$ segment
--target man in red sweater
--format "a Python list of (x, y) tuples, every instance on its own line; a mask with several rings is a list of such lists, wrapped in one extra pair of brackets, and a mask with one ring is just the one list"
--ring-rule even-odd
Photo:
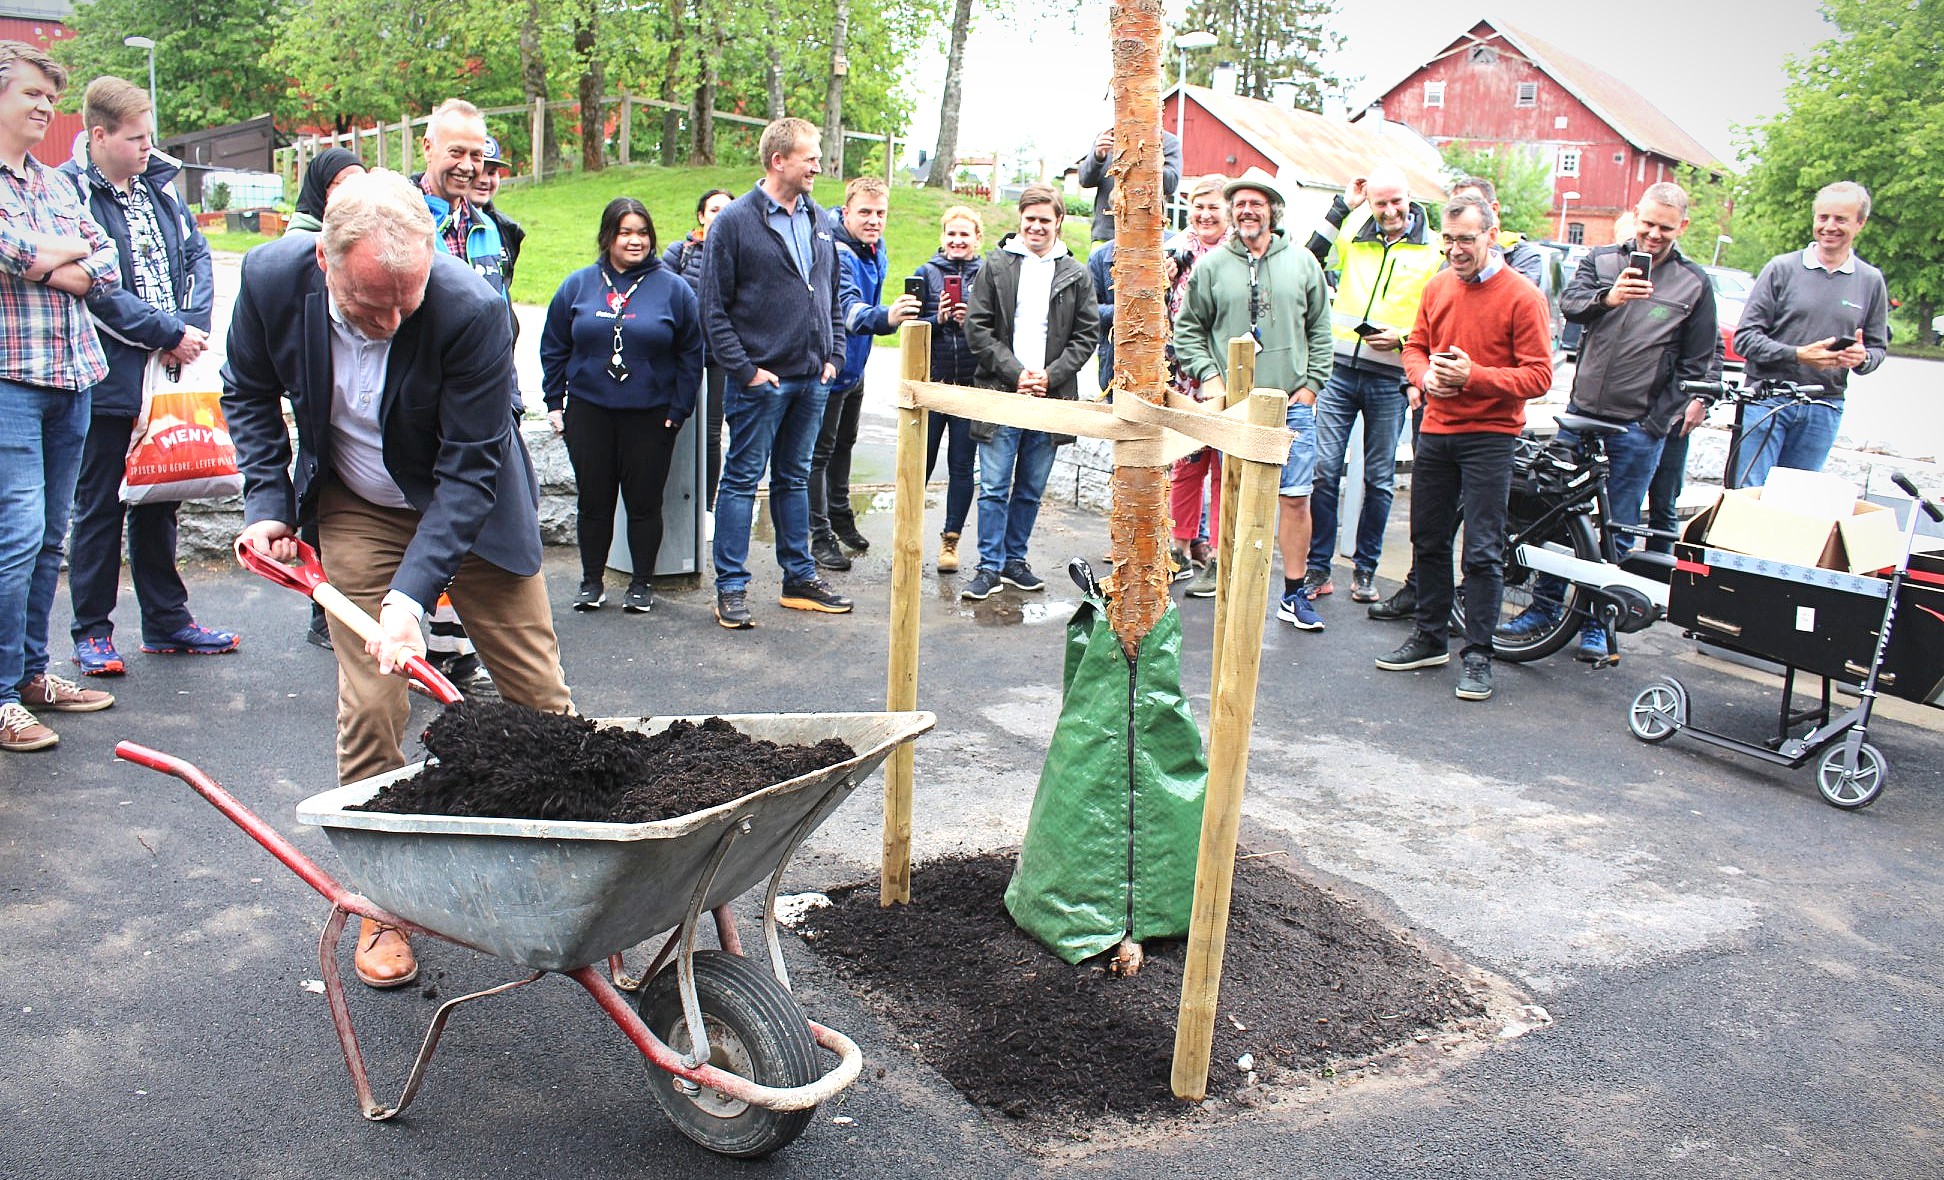
[(1467, 527), (1464, 553), (1466, 622), (1458, 698), (1487, 700), (1492, 694), (1491, 642), (1501, 608), (1503, 544), (1514, 442), (1524, 427), (1524, 402), (1543, 396), (1552, 386), (1549, 308), (1540, 290), (1491, 251), (1498, 224), (1490, 206), (1475, 196), (1453, 198), (1443, 211), (1442, 244), (1450, 266), (1429, 280), (1402, 352), (1411, 405), (1425, 410), (1411, 478), (1411, 534), (1419, 588), (1415, 633), (1402, 646), (1375, 662), (1383, 670), (1406, 670), (1447, 664), (1447, 633), (1453, 598), (1452, 551), (1460, 510)]

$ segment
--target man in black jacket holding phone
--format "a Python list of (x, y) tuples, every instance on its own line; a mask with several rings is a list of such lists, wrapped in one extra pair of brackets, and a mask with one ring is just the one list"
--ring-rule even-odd
[[(1636, 525), (1666, 437), (1690, 432), (1705, 417), (1710, 400), (1681, 392), (1680, 382), (1707, 379), (1719, 372), (1719, 337), (1712, 285), (1704, 267), (1681, 254), (1676, 243), (1688, 225), (1688, 196), (1679, 185), (1664, 181), (1647, 187), (1634, 212), (1634, 237), (1593, 251), (1581, 260), (1560, 301), (1565, 316), (1586, 326), (1567, 412), (1627, 424), (1628, 430), (1604, 440), (1610, 464), (1608, 488), (1614, 523)], [(1536, 581), (1532, 606), (1500, 627), (1501, 634), (1519, 635), (1551, 625), (1563, 611), (1564, 581), (1544, 574)], [(1585, 661), (1602, 661), (1608, 656), (1604, 628), (1590, 620), (1582, 630), (1577, 655)], [(1578, 436), (1561, 428), (1559, 442), (1571, 444)]]

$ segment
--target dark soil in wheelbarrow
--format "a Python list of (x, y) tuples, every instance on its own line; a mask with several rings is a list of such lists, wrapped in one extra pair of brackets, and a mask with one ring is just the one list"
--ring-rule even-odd
[[(914, 871), (910, 907), (880, 907), (875, 883), (830, 891), (832, 907), (810, 911), (798, 927), (806, 942), (891, 1022), (899, 1039), (973, 1102), (1025, 1122), (1026, 1134), (1083, 1131), (1104, 1115), (1144, 1123), (1190, 1110), (1170, 1093), (1169, 1077), (1185, 956), (1183, 940), (1148, 941), (1145, 966), (1131, 979), (1109, 975), (1104, 955), (1070, 967), (1015, 925), (1001, 902), (1016, 854), (1000, 853), (923, 864)], [(1235, 882), (1209, 1080), (1209, 1096), (1219, 1098), (1286, 1071), (1321, 1074), (1345, 1059), (1363, 1059), (1483, 1012), (1483, 1001), (1411, 939), (1354, 905), (1259, 859), (1240, 862)], [(1237, 1067), (1246, 1053), (1254, 1072)]]
[(829, 738), (812, 745), (783, 745), (750, 737), (719, 716), (697, 723), (677, 720), (655, 734), (598, 726), (587, 719), (546, 713), (512, 703), (466, 701), (448, 708), (426, 728), (421, 739), (434, 760), (419, 775), (383, 787), (362, 809), (375, 812), (569, 821), (648, 822), (692, 814), (855, 757), (855, 750), (841, 739)]

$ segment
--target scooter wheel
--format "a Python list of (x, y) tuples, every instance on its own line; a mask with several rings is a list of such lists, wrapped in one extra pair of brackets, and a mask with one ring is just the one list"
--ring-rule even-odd
[(1685, 723), (1686, 705), (1685, 694), (1676, 682), (1664, 681), (1653, 683), (1636, 695), (1629, 709), (1628, 726), (1633, 735), (1644, 742), (1657, 744), (1665, 741), (1679, 731)]
[(1845, 765), (1846, 744), (1833, 745), (1820, 759), (1817, 775), (1819, 792), (1826, 803), (1842, 809), (1855, 810), (1869, 806), (1880, 794), (1887, 779), (1888, 762), (1877, 748), (1866, 742), (1859, 746), (1854, 770)]

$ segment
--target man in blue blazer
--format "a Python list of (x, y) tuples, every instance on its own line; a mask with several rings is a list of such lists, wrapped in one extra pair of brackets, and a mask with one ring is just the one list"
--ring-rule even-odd
[[(228, 340), (224, 404), (245, 482), (245, 527), (239, 541), (283, 560), (292, 557), (298, 521), (317, 520), (331, 583), (378, 618), (383, 637), (366, 644), (333, 619), (333, 638), (339, 664), (338, 769), (341, 782), (356, 781), (400, 766), (409, 707), (403, 678), (387, 675), (408, 655), (424, 655), (421, 619), (445, 590), (472, 627), (472, 639), (505, 700), (552, 712), (571, 711), (541, 568), (537, 483), (513, 414), (512, 338), (502, 297), (462, 261), (434, 249), (434, 224), (420, 195), (397, 173), (378, 171), (344, 182), (332, 197), (319, 236), (295, 235), (259, 247), (246, 257)], [(366, 922), (355, 962), (360, 978), (374, 987), (398, 986), (416, 977), (416, 965), (401, 933)], [(300, 441), (293, 484), (289, 437), (279, 404), (288, 391)]]

